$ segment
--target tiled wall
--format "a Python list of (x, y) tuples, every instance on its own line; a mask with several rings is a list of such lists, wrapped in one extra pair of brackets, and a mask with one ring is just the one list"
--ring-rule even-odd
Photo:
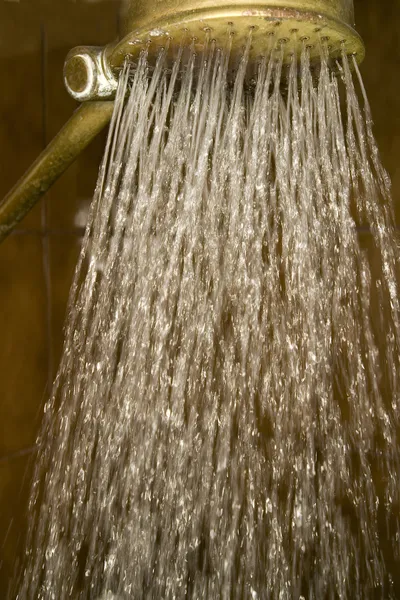
[[(79, 251), (87, 206), (91, 198), (104, 145), (102, 134), (69, 170), (11, 236), (0, 246), (0, 549), (0, 599), (4, 598), (16, 555), (24, 535), (26, 502), (33, 461), (35, 440), (43, 406), (60, 357), (62, 345), (62, 332), (67, 297)], [(23, 0), (12, 2), (0, 1), (0, 70), (2, 77), (0, 100), (0, 199), (7, 192), (75, 110), (76, 104), (65, 92), (62, 79), (63, 63), (69, 48), (81, 44), (105, 45), (117, 36), (117, 2), (113, 0), (92, 3), (67, 0)]]
[[(68, 292), (79, 250), (87, 205), (90, 200), (104, 143), (104, 136), (100, 136), (12, 235), (0, 247), (0, 570), (0, 599), (4, 598), (16, 555), (24, 535), (26, 502), (36, 434), (42, 408), (59, 360), (62, 344), (62, 329)], [(117, 2), (112, 0), (83, 1), (63, 0), (0, 0), (0, 70), (2, 81), (0, 99), (0, 198), (4, 195), (71, 114), (76, 106), (64, 90), (62, 80), (63, 59), (70, 48), (81, 43), (101, 45), (114, 39), (117, 29)], [(368, 52), (363, 71), (375, 119), (376, 131), (384, 162), (393, 179), (396, 211), (400, 217), (400, 117), (400, 37), (398, 33), (400, 6), (398, 0), (355, 0), (358, 26), (366, 42)]]

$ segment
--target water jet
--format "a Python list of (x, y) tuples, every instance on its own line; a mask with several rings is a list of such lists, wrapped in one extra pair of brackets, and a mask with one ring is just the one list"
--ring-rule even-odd
[[(66, 86), (86, 107), (116, 104), (71, 295), (63, 356), (51, 399), (46, 408), (34, 487), (43, 493), (33, 495), (27, 559), (19, 598), (76, 597), (256, 599), (393, 597), (393, 559), (397, 546), (380, 527), (380, 507), (384, 505), (387, 524), (398, 512), (399, 492), (395, 475), (400, 458), (394, 441), (399, 422), (398, 389), (400, 330), (396, 275), (398, 261), (392, 238), (389, 181), (379, 161), (366, 101), (361, 107), (355, 87), (362, 82), (358, 67), (365, 51), (354, 29), (351, 2), (223, 3), (193, 2), (125, 2), (121, 39), (103, 49), (81, 47), (70, 52), (65, 65)], [(371, 229), (380, 260), (376, 287), (371, 265), (359, 245), (357, 225), (363, 219)], [(254, 87), (247, 87), (247, 68), (257, 66)], [(377, 349), (377, 330), (387, 344)], [(376, 317), (370, 307), (378, 292)]]

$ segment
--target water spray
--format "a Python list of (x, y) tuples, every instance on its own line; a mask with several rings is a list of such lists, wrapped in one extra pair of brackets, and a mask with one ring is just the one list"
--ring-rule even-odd
[[(400, 347), (399, 260), (394, 238), (390, 181), (379, 159), (369, 108), (358, 66), (364, 56), (363, 43), (354, 29), (353, 2), (328, 0), (248, 2), (204, 0), (137, 0), (123, 3), (120, 40), (104, 48), (76, 48), (65, 62), (65, 85), (83, 106), (1, 209), (28, 206), (94, 131), (113, 117), (70, 296), (64, 350), (52, 394), (45, 409), (31, 500), (24, 569), (14, 598), (159, 599), (291, 600), (295, 598), (399, 599), (399, 515)], [(358, 227), (369, 230), (375, 252), (365, 253)]]

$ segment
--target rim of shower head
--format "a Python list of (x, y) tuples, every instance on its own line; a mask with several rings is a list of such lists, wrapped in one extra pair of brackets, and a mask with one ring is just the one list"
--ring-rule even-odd
[(282, 47), (285, 61), (289, 62), (293, 53), (300, 54), (305, 42), (309, 50), (311, 60), (320, 58), (321, 44), (325, 45), (332, 58), (340, 58), (343, 51), (356, 57), (357, 62), (361, 63), (365, 56), (365, 48), (361, 38), (354, 28), (354, 15), (353, 0), (263, 0), (256, 2), (244, 0), (124, 0), (122, 12), (122, 30), (123, 38), (111, 51), (109, 59), (113, 69), (121, 66), (127, 56), (136, 57), (145, 46), (150, 55), (157, 53), (160, 47), (168, 46), (170, 52), (186, 42), (194, 43), (196, 50), (201, 51), (207, 40), (213, 39), (218, 46), (224, 47), (228, 35), (232, 36), (232, 55), (242, 54), (250, 32), (252, 32), (250, 60), (266, 54), (274, 43)]

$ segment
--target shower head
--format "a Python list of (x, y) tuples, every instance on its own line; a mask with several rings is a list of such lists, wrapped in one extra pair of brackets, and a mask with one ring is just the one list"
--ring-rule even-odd
[(191, 43), (199, 53), (204, 48), (206, 40), (213, 39), (217, 45), (223, 46), (226, 42), (228, 33), (232, 36), (232, 57), (240, 56), (252, 31), (250, 61), (264, 54), (273, 46), (277, 45), (282, 49), (284, 61), (288, 61), (293, 54), (300, 54), (305, 43), (308, 47), (311, 61), (320, 61), (321, 44), (326, 46), (332, 59), (339, 59), (342, 52), (355, 56), (360, 63), (365, 55), (365, 49), (361, 38), (353, 27), (354, 23), (353, 0), (245, 0), (123, 0), (121, 39), (103, 50), (79, 47), (70, 53), (65, 64), (65, 80), (68, 91), (75, 98), (81, 101), (112, 97), (115, 93), (117, 80), (114, 74), (122, 65), (127, 57), (135, 59), (143, 49), (147, 48), (150, 60), (163, 48), (167, 47), (172, 58), (182, 44)]
[(143, 49), (147, 51), (149, 63), (155, 60), (162, 48), (168, 49), (168, 56), (172, 59), (182, 45), (188, 44), (200, 53), (212, 39), (221, 48), (231, 39), (231, 59), (240, 58), (244, 47), (248, 47), (250, 62), (257, 63), (257, 59), (278, 47), (283, 60), (288, 62), (294, 54), (299, 55), (306, 45), (312, 62), (319, 62), (321, 55), (321, 46), (326, 47), (333, 62), (340, 59), (342, 52), (355, 56), (358, 63), (363, 60), (365, 53), (363, 42), (353, 27), (354, 23), (353, 0), (122, 0), (121, 38), (105, 48), (79, 47), (70, 52), (65, 62), (64, 77), (67, 89), (73, 98), (84, 103), (63, 129), (0, 204), (0, 241), (5, 238), (107, 123), (111, 119), (118, 80), (117, 74), (128, 57), (135, 63)]

